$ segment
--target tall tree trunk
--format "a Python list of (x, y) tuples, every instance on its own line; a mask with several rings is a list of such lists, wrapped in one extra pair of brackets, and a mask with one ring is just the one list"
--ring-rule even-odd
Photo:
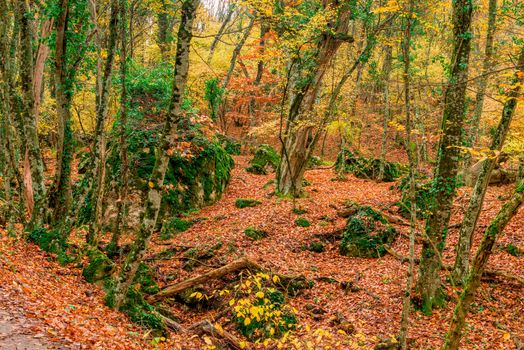
[(439, 272), (441, 267), (440, 254), (444, 247), (454, 197), (457, 185), (457, 176), (460, 160), (460, 152), (462, 129), (464, 122), (466, 89), (469, 65), (469, 57), (471, 45), (471, 25), (473, 9), (473, 0), (453, 0), (453, 52), (451, 58), (450, 73), (444, 99), (444, 109), (442, 121), (442, 127), (443, 135), (440, 142), (438, 164), (435, 171), (432, 187), (433, 195), (430, 209), (431, 213), (426, 224), (427, 241), (423, 243), (421, 262), (419, 268), (419, 277), (417, 283), (417, 292), (421, 300), (421, 307), (426, 313), (430, 313), (434, 307), (440, 303), (441, 293)]
[(129, 171), (127, 145), (127, 105), (128, 101), (126, 81), (127, 73), (127, 22), (128, 0), (120, 0), (120, 33), (121, 43), (120, 66), (121, 93), (120, 98), (120, 117), (118, 130), (119, 134), (120, 160), (120, 165), (121, 181), (118, 186), (117, 216), (111, 240), (107, 249), (110, 255), (115, 254), (118, 249), (121, 232), (123, 228), (124, 219), (126, 212), (126, 208), (128, 192), (128, 175)]
[(46, 210), (46, 192), (44, 180), (44, 167), (40, 150), (34, 102), (33, 77), (33, 57), (31, 27), (28, 14), (30, 10), (27, 2), (23, 2), (15, 2), (17, 7), (17, 16), (20, 27), (20, 47), (21, 51), (20, 72), (20, 81), (23, 101), (21, 111), (23, 126), (24, 140), (27, 157), (26, 167), (29, 164), (31, 176), (31, 190), (34, 201), (34, 207), (31, 214), (31, 221), (28, 229), (42, 226)]
[(521, 87), (524, 82), (524, 46), (519, 56), (517, 66), (518, 70), (511, 84), (512, 88), (508, 95), (509, 99), (505, 102), (501, 118), (491, 144), (490, 149), (491, 153), (487, 155), (488, 157), (483, 163), (473, 190), (471, 196), (461, 227), (457, 248), (456, 257), (453, 273), (456, 281), (464, 282), (469, 266), (469, 261), (471, 245), (473, 238), (473, 233), (476, 227), (493, 168), (497, 162), (498, 156), (503, 146), (510, 127), (511, 122), (517, 106), (517, 100)]
[(481, 278), (498, 237), (508, 223), (518, 211), (524, 200), (524, 181), (518, 184), (512, 196), (499, 211), (489, 226), (484, 232), (483, 238), (477, 251), (470, 270), (467, 277), (465, 287), (461, 295), (458, 303), (454, 311), (447, 335), (443, 350), (457, 350), (459, 345), (465, 323), (465, 319), (477, 290), (480, 285)]
[[(411, 110), (410, 71), (410, 55), (411, 39), (414, 22), (413, 14), (415, 10), (415, 4), (414, 0), (410, 0), (403, 38), (402, 46), (403, 60), (404, 102), (406, 117), (406, 138), (405, 147), (409, 161), (409, 183), (410, 213), (409, 257), (409, 264), (406, 281), (405, 293), (404, 293), (399, 336), (400, 340), (401, 349), (404, 350), (408, 349), (407, 344), (407, 340), (409, 325), (409, 318), (411, 305), (410, 300), (413, 282), (414, 260), (415, 235), (417, 220), (416, 191), (416, 183), (417, 159), (416, 142), (413, 141), (412, 133), (413, 127), (413, 120)], [(384, 82), (388, 85), (388, 79)]]
[(111, 0), (111, 17), (109, 23), (109, 33), (106, 59), (101, 72), (100, 90), (97, 92), (97, 96), (95, 136), (91, 160), (94, 164), (94, 169), (93, 173), (95, 177), (92, 181), (92, 187), (90, 203), (92, 203), (91, 216), (89, 223), (89, 229), (87, 239), (88, 243), (96, 246), (98, 242), (98, 233), (101, 223), (102, 209), (102, 204), (104, 192), (105, 170), (105, 126), (107, 117), (109, 100), (109, 95), (111, 84), (111, 78), (116, 47), (118, 36), (118, 25), (119, 7), (118, 0)]
[[(387, 135), (390, 118), (390, 109), (389, 88), (390, 76), (392, 64), (392, 57), (393, 49), (392, 45), (387, 44), (384, 48), (384, 60), (382, 70), (383, 94), (384, 101), (383, 116), (383, 128), (382, 137), (380, 158), (379, 179), (382, 180), (384, 176), (385, 161), (387, 149)], [(392, 35), (391, 30), (388, 30), (388, 33)]]
[[(474, 111), (470, 122), (470, 126), (465, 145), (469, 147), (475, 146), (478, 137), (480, 121), (483, 109), (484, 100), (490, 74), (489, 74), (493, 65), (494, 43), (494, 38), (496, 29), (497, 9), (497, 0), (489, 0), (488, 17), (488, 24), (486, 36), (485, 51), (481, 75), (478, 82), (478, 89), (476, 94)], [(471, 154), (468, 152), (464, 157), (463, 171), (466, 172), (471, 164)]]
[(163, 61), (167, 61), (169, 58), (170, 45), (172, 40), (173, 20), (173, 16), (169, 13), (173, 11), (173, 10), (169, 3), (173, 0), (161, 0), (160, 2), (162, 7), (161, 11), (157, 15), (157, 25), (158, 29), (157, 36), (157, 43), (159, 47), (161, 53), (161, 57)]
[(130, 286), (134, 278), (139, 265), (145, 255), (149, 241), (155, 227), (160, 209), (165, 173), (169, 163), (169, 150), (174, 147), (178, 132), (177, 127), (178, 123), (183, 117), (184, 112), (181, 107), (182, 97), (186, 86), (189, 67), (189, 54), (192, 35), (192, 26), (199, 0), (184, 0), (182, 7), (182, 11), (177, 43), (174, 78), (173, 92), (163, 131), (159, 144), (155, 150), (156, 160), (149, 182), (149, 189), (144, 207), (145, 209), (137, 236), (123, 265), (114, 290), (113, 307), (118, 309), (124, 302)]

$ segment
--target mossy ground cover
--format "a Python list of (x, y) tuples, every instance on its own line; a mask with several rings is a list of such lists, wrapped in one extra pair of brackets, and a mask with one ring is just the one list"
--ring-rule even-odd
[(372, 258), (380, 257), (388, 253), (383, 245), (389, 245), (396, 239), (397, 233), (396, 231), (381, 214), (375, 211), (370, 207), (361, 207), (356, 214), (348, 218), (346, 227), (342, 235), (342, 239), (339, 250), (342, 255), (355, 257)]

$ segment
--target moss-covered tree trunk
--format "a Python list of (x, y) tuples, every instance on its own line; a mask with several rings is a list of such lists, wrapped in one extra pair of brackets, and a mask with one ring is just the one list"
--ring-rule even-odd
[(519, 92), (524, 81), (524, 49), (522, 48), (518, 61), (518, 70), (511, 84), (512, 88), (508, 95), (508, 99), (505, 103), (503, 108), (502, 115), (492, 141), (490, 148), (491, 154), (488, 154), (488, 158), (484, 161), (473, 190), (471, 196), (462, 224), (459, 236), (459, 241), (457, 247), (456, 258), (453, 272), (456, 281), (464, 282), (469, 266), (469, 261), (471, 245), (474, 231), (475, 230), (491, 175), (498, 158), (497, 154), (501, 151), (508, 133), (513, 116), (517, 107)]
[[(298, 59), (294, 61), (289, 69), (293, 72), (290, 76), (292, 90), (297, 92), (290, 95), (290, 107), (287, 118), (285, 133), (281, 136), (282, 152), (282, 159), (277, 174), (278, 192), (295, 197), (300, 196), (302, 192), (302, 182), (308, 159), (315, 145), (313, 131), (315, 125), (312, 121), (312, 115), (315, 103), (327, 68), (337, 50), (344, 41), (352, 42), (353, 38), (347, 35), (351, 6), (346, 3), (340, 4), (336, 1), (330, 1), (325, 3), (325, 7), (332, 6), (337, 9), (338, 17), (333, 22), (331, 30), (333, 34), (323, 35), (319, 38), (314, 38), (317, 44), (316, 48), (305, 60), (308, 68), (301, 67)], [(301, 81), (295, 81), (294, 72), (304, 74)]]
[(192, 26), (199, 0), (185, 0), (182, 5), (182, 10), (176, 50), (173, 92), (161, 139), (155, 151), (156, 161), (149, 182), (149, 188), (144, 206), (144, 212), (136, 238), (123, 265), (114, 290), (113, 307), (120, 308), (124, 301), (130, 286), (134, 278), (139, 265), (145, 255), (150, 238), (155, 228), (160, 209), (164, 179), (165, 174), (168, 167), (171, 151), (177, 138), (177, 123), (184, 116), (181, 106), (183, 95), (187, 81), (189, 66), (189, 53), (192, 36)]
[(27, 2), (15, 2), (16, 6), (17, 21), (20, 29), (20, 47), (21, 51), (20, 62), (20, 81), (22, 96), (22, 100), (20, 112), (23, 125), (23, 130), (24, 148), (28, 158), (26, 165), (30, 166), (31, 184), (25, 186), (30, 186), (34, 202), (29, 229), (41, 226), (44, 219), (46, 208), (46, 190), (44, 180), (44, 165), (41, 155), (38, 136), (36, 115), (34, 113), (33, 74), (33, 59), (32, 40), (30, 18), (28, 14), (30, 11)]
[(119, 0), (120, 14), (120, 18), (119, 27), (121, 44), (120, 63), (120, 77), (121, 83), (120, 106), (120, 116), (118, 129), (119, 135), (120, 159), (120, 165), (121, 181), (118, 185), (117, 215), (110, 243), (108, 247), (109, 254), (114, 254), (118, 248), (121, 233), (125, 215), (128, 192), (128, 182), (129, 170), (127, 144), (127, 107), (128, 99), (126, 82), (127, 70), (127, 41), (128, 35), (127, 24), (128, 0)]
[[(380, 165), (378, 179), (382, 180), (384, 176), (384, 171), (386, 158), (387, 144), (387, 135), (390, 118), (390, 106), (389, 91), (390, 75), (392, 67), (393, 49), (392, 44), (386, 44), (384, 48), (384, 60), (382, 68), (383, 98), (384, 102), (383, 115), (383, 126), (381, 146), (380, 159)], [(388, 36), (392, 34), (391, 26), (387, 34)]]
[(480, 285), (480, 281), (491, 253), (499, 235), (504, 229), (508, 223), (518, 211), (524, 200), (524, 182), (520, 182), (517, 186), (512, 196), (500, 210), (485, 232), (482, 240), (472, 264), (471, 269), (468, 274), (465, 286), (454, 312), (446, 338), (446, 341), (443, 350), (457, 350), (459, 345), (465, 323), (465, 319), (477, 290)]
[[(484, 99), (490, 75), (490, 71), (493, 65), (494, 43), (494, 38), (496, 29), (497, 9), (497, 0), (489, 0), (488, 15), (488, 24), (487, 29), (482, 73), (478, 81), (478, 87), (475, 99), (475, 105), (473, 115), (470, 122), (470, 126), (466, 140), (466, 147), (474, 147), (478, 137), (480, 121), (483, 109)], [(471, 164), (471, 155), (469, 152), (465, 155), (464, 160), (463, 171), (466, 172)]]
[(427, 240), (423, 245), (422, 253), (416, 290), (421, 300), (421, 306), (425, 312), (431, 312), (432, 308), (438, 303), (441, 291), (439, 273), (441, 268), (440, 253), (444, 247), (454, 197), (457, 185), (457, 175), (460, 162), (460, 150), (465, 110), (465, 101), (472, 33), (471, 27), (473, 8), (473, 0), (455, 0), (453, 4), (453, 48), (448, 83), (444, 98), (444, 107), (442, 125), (443, 136), (440, 141), (438, 155), (438, 164), (434, 173), (432, 202), (430, 207), (431, 213), (427, 220), (426, 227)]
[[(414, 25), (415, 0), (410, 0), (407, 18), (405, 20), (405, 27), (402, 44), (403, 70), (404, 94), (404, 105), (406, 117), (406, 138), (405, 147), (409, 161), (409, 178), (410, 218), (409, 253), (409, 264), (403, 301), (399, 334), (401, 350), (408, 350), (407, 342), (411, 304), (410, 302), (412, 290), (414, 267), (414, 257), (415, 235), (417, 220), (416, 191), (416, 185), (417, 155), (416, 142), (414, 142), (412, 133), (414, 124), (411, 109), (411, 102), (410, 69), (411, 61), (410, 57), (411, 45), (411, 38)], [(381, 158), (381, 171), (383, 175), (384, 161)], [(385, 84), (389, 82), (386, 79)]]
[(50, 202), (52, 203), (54, 211), (53, 216), (54, 222), (62, 222), (65, 218), (68, 212), (71, 202), (71, 167), (73, 152), (73, 137), (71, 123), (71, 116), (70, 109), (72, 97), (73, 82), (67, 68), (67, 33), (69, 10), (69, 0), (61, 0), (59, 3), (60, 13), (58, 16), (56, 28), (55, 59), (55, 76), (56, 98), (56, 105), (58, 120), (58, 143), (56, 155), (57, 163), (53, 187), (53, 191)]
[(92, 207), (90, 211), (91, 215), (89, 222), (89, 228), (87, 242), (93, 245), (97, 245), (98, 237), (98, 232), (100, 228), (102, 212), (102, 204), (104, 192), (105, 168), (105, 127), (108, 111), (109, 95), (113, 65), (117, 42), (118, 34), (118, 28), (119, 6), (118, 0), (111, 0), (111, 15), (109, 25), (109, 33), (106, 59), (104, 64), (97, 76), (97, 80), (100, 79), (99, 89), (97, 89), (96, 100), (96, 121), (93, 150), (91, 158), (94, 168), (93, 174), (95, 175), (94, 179), (87, 179), (89, 184), (92, 180), (92, 187), (90, 203), (92, 203)]

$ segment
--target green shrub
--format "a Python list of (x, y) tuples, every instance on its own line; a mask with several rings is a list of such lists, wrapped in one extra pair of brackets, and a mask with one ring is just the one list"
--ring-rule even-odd
[(370, 207), (361, 207), (358, 212), (349, 218), (345, 229), (342, 235), (342, 239), (339, 252), (343, 255), (357, 257), (380, 257), (386, 254), (386, 250), (383, 245), (391, 244), (396, 238), (397, 232), (381, 214), (375, 211)]
[(255, 229), (254, 227), (250, 226), (251, 227), (247, 227), (244, 231), (244, 234), (254, 240), (259, 240), (264, 238), (268, 236), (268, 234), (266, 231), (262, 230)]
[(302, 217), (300, 217), (296, 219), (295, 222), (296, 225), (302, 227), (309, 227), (311, 225), (309, 221), (306, 219)]
[(245, 170), (254, 174), (264, 175), (270, 172), (274, 172), (278, 167), (280, 161), (280, 157), (276, 151), (270, 146), (266, 144), (264, 144), (257, 147), (253, 159), (249, 161), (249, 167)]
[(262, 203), (258, 200), (246, 198), (238, 198), (235, 202), (235, 206), (238, 208), (254, 207)]

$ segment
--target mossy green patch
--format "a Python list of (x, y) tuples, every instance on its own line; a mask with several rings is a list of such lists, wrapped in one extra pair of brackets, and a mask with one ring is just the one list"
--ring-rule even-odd
[(296, 219), (295, 222), (296, 225), (302, 227), (309, 227), (311, 225), (309, 221), (306, 219), (302, 217), (300, 217)]
[(89, 261), (88, 265), (83, 268), (82, 274), (86, 281), (90, 283), (94, 283), (98, 281), (103, 280), (111, 275), (115, 268), (115, 264), (102, 252), (99, 249), (93, 248), (87, 252), (87, 254)]
[(321, 253), (325, 251), (325, 245), (321, 242), (317, 241), (313, 241), (307, 246), (307, 250), (317, 253)]
[(340, 254), (348, 256), (370, 258), (383, 256), (387, 252), (384, 245), (390, 244), (396, 239), (397, 233), (396, 231), (381, 214), (375, 211), (370, 207), (361, 207), (357, 213), (348, 218), (346, 227), (342, 235), (342, 239), (340, 247)]
[(33, 230), (29, 235), (28, 239), (39, 246), (43, 250), (50, 253), (56, 254), (59, 262), (63, 264), (69, 263), (72, 259), (67, 253), (67, 250), (69, 246), (67, 242), (67, 237), (61, 234), (58, 229), (47, 230), (46, 228), (39, 228)]
[(268, 234), (266, 231), (257, 229), (251, 226), (249, 227), (248, 227), (244, 230), (244, 234), (254, 240), (260, 240), (268, 236)]
[(175, 235), (181, 232), (183, 232), (190, 228), (194, 223), (194, 221), (181, 219), (177, 217), (174, 217), (164, 221), (160, 233), (160, 238), (164, 240), (171, 239)]

